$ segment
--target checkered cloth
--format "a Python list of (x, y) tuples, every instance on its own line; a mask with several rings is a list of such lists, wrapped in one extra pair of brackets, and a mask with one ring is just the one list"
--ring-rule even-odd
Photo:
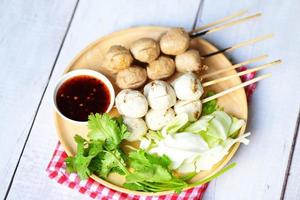
[[(166, 200), (200, 200), (204, 194), (208, 185), (206, 184), (187, 190), (179, 194), (173, 194), (158, 196), (141, 196), (128, 194), (119, 192), (106, 187), (97, 182), (90, 178), (86, 180), (80, 180), (78, 176), (74, 173), (69, 174), (65, 171), (66, 167), (64, 160), (67, 156), (59, 142), (58, 142), (51, 160), (47, 167), (46, 171), (49, 177), (59, 183), (67, 186), (72, 189), (76, 190), (83, 194), (89, 195), (91, 198), (103, 200)], [(252, 84), (245, 88), (248, 99), (252, 94), (256, 88), (256, 84)], [(254, 78), (256, 73), (251, 73), (245, 75), (241, 77), (242, 81), (246, 81)], [(243, 71), (247, 69), (246, 67), (241, 67), (238, 71)]]

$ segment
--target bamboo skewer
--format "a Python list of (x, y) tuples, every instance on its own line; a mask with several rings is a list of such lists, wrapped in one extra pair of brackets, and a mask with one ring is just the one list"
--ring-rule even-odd
[(271, 34), (267, 34), (267, 35), (262, 36), (242, 42), (239, 43), (230, 47), (225, 48), (217, 51), (215, 52), (210, 53), (201, 57), (205, 58), (209, 58), (208, 57), (216, 55), (220, 53), (230, 52), (231, 51), (248, 45), (252, 44), (268, 39), (272, 38), (275, 35)]
[(227, 89), (212, 96), (206, 98), (202, 100), (202, 103), (206, 103), (207, 102), (215, 99), (225, 95), (232, 92), (249, 85), (259, 81), (267, 78), (271, 76), (271, 73), (264, 75), (262, 75), (253, 79), (240, 84), (240, 85), (235, 86), (231, 88)]
[(222, 30), (229, 27), (242, 23), (247, 21), (261, 16), (261, 13), (256, 13), (256, 14), (245, 17), (231, 22), (229, 22), (225, 24), (218, 26), (214, 28), (210, 29), (200, 32), (196, 33), (191, 35), (191, 37), (197, 37), (205, 35), (209, 33), (211, 33)]
[(263, 60), (264, 59), (268, 57), (268, 56), (266, 53), (265, 55), (257, 56), (259, 57), (252, 58), (243, 62), (233, 65), (233, 66), (222, 69), (206, 74), (205, 74), (200, 77), (201, 79), (205, 79), (212, 76), (232, 70), (248, 64)]
[(268, 68), (276, 64), (280, 64), (281, 62), (281, 60), (277, 60), (272, 62), (271, 62), (257, 67), (240, 72), (235, 74), (223, 77), (210, 81), (203, 83), (202, 86), (205, 87), (218, 83), (223, 81), (228, 80), (235, 77), (240, 76), (253, 72)]
[(245, 14), (246, 12), (247, 14), (247, 10), (242, 10), (238, 12), (233, 14), (220, 19), (216, 21), (202, 26), (191, 31), (190, 34), (191, 34), (202, 31), (209, 28), (223, 23), (230, 20), (241, 16)]

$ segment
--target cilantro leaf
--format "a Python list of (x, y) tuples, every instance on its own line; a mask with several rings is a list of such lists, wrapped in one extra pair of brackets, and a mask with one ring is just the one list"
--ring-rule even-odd
[[(202, 109), (202, 115), (207, 115), (212, 113), (218, 109), (217, 103), (217, 99), (213, 99), (215, 100), (212, 100), (203, 104)], [(216, 93), (209, 91), (211, 92), (207, 92), (206, 97), (209, 97), (214, 95)]]
[(90, 139), (95, 140), (100, 140), (105, 141), (105, 147), (110, 150), (117, 149), (122, 140), (126, 138), (128, 135), (127, 128), (120, 119), (116, 120), (111, 117), (106, 113), (101, 115), (97, 113), (89, 115), (88, 124), (89, 131), (88, 136)]
[(126, 175), (126, 182), (123, 186), (129, 189), (134, 190), (155, 192), (162, 191), (171, 190), (180, 191), (187, 186), (187, 183), (179, 178), (175, 177), (172, 173), (169, 167), (171, 163), (170, 159), (166, 156), (161, 156), (150, 154), (145, 151), (140, 149), (141, 150), (134, 151), (129, 154), (129, 165), (132, 170), (132, 172)]
[(110, 172), (116, 172), (122, 175), (124, 175), (128, 172), (126, 166), (126, 164), (122, 156), (123, 152), (120, 149), (112, 151), (103, 151), (96, 157), (91, 161), (89, 168), (97, 175), (106, 179)]
[(101, 141), (93, 141), (89, 143), (79, 135), (76, 135), (74, 138), (77, 144), (77, 154), (73, 157), (67, 157), (65, 160), (67, 167), (67, 172), (71, 173), (76, 171), (81, 179), (85, 179), (89, 177), (90, 176), (92, 172), (89, 168), (90, 163), (93, 158), (101, 151), (102, 151), (102, 146), (103, 142)]

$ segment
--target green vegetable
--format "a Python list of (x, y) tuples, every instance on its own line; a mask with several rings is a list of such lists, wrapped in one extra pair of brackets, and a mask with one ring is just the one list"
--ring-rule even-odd
[(67, 172), (71, 173), (72, 172), (77, 172), (79, 176), (81, 179), (85, 179), (89, 177), (93, 172), (89, 169), (89, 166), (93, 158), (95, 158), (98, 154), (98, 153), (102, 151), (102, 146), (103, 142), (98, 140), (99, 141), (94, 141), (90, 143), (89, 143), (79, 135), (76, 135), (74, 138), (77, 143), (77, 152), (76, 156), (66, 158), (65, 161), (67, 165)]
[(203, 116), (198, 120), (197, 121), (192, 123), (183, 130), (186, 132), (198, 133), (199, 134), (204, 131), (207, 131), (207, 129), (209, 125), (209, 123), (214, 117), (210, 115), (206, 115), (208, 116)]
[(90, 115), (88, 121), (88, 126), (89, 130), (88, 137), (93, 140), (100, 140), (105, 141), (105, 144), (106, 148), (112, 150), (112, 149), (116, 149), (123, 139), (125, 139), (129, 136), (129, 132), (127, 130), (127, 126), (123, 123), (122, 118), (115, 119), (111, 118), (107, 113), (101, 115), (97, 113), (95, 115), (93, 114)]
[[(152, 192), (168, 191), (172, 190), (178, 192), (182, 191), (185, 188), (202, 184), (220, 175), (229, 169), (230, 165), (212, 177), (190, 185), (186, 182), (197, 173), (193, 172), (181, 177), (176, 177), (171, 169), (172, 161), (165, 155), (159, 156), (155, 154), (151, 154), (142, 149), (134, 150), (127, 155), (121, 150), (120, 145), (123, 139), (127, 138), (129, 133), (125, 124), (123, 123), (122, 118), (113, 118), (106, 114), (93, 114), (89, 116), (88, 125), (89, 131), (87, 140), (78, 135), (74, 137), (77, 144), (77, 155), (68, 157), (65, 160), (68, 172), (77, 172), (81, 180), (88, 178), (91, 174), (95, 174), (105, 179), (111, 172), (115, 172), (125, 176), (126, 180), (124, 187), (133, 190)], [(186, 127), (187, 121), (183, 116), (168, 127), (166, 132), (176, 133), (177, 131)], [(159, 132), (149, 132), (147, 136), (150, 143), (155, 143), (164, 139), (164, 136)], [(220, 144), (227, 148), (235, 142), (241, 140), (239, 137), (235, 139), (227, 140)], [(230, 130), (235, 131), (239, 126), (231, 126)], [(199, 126), (192, 126), (189, 128), (194, 128)], [(179, 137), (180, 133), (174, 136)]]
[[(212, 113), (218, 109), (217, 103), (217, 99), (213, 99), (215, 100), (212, 100), (203, 104), (202, 107), (202, 116), (205, 115), (211, 114)], [(209, 97), (214, 95), (216, 93), (209, 91), (211, 92), (207, 92), (206, 97)]]
[(154, 192), (171, 190), (180, 191), (189, 185), (183, 180), (172, 175), (172, 173), (169, 167), (171, 163), (170, 159), (166, 156), (159, 156), (152, 154), (150, 154), (143, 150), (137, 150), (129, 154), (129, 167), (134, 171), (126, 176), (127, 181), (123, 186), (132, 190), (147, 191)]
[(188, 122), (189, 121), (188, 116), (186, 113), (181, 113), (183, 114), (178, 115), (169, 123), (162, 129), (162, 133), (163, 135), (170, 134), (175, 134), (179, 130), (185, 126)]
[(229, 133), (230, 127), (232, 123), (232, 120), (230, 116), (226, 113), (222, 111), (216, 111), (210, 115), (214, 116), (213, 117), (209, 124), (208, 129), (206, 134), (211, 136), (214, 137), (224, 140), (226, 139)]
[(67, 170), (69, 172), (77, 172), (81, 179), (85, 179), (94, 173), (99, 176), (105, 178), (112, 172), (117, 172), (120, 174), (124, 174), (128, 173), (125, 163), (125, 156), (123, 152), (120, 148), (120, 144), (122, 140), (128, 136), (129, 132), (127, 131), (127, 127), (123, 123), (121, 118), (115, 119), (111, 117), (107, 114), (99, 115), (101, 114), (90, 114), (88, 122), (89, 131), (88, 136), (91, 139), (88, 141), (77, 135), (74, 138), (77, 144), (77, 152), (76, 156), (66, 158)]
[(232, 117), (232, 124), (231, 124), (228, 136), (229, 136), (233, 138), (237, 137), (239, 131), (241, 127), (245, 125), (245, 121), (243, 120), (238, 119), (234, 117)]

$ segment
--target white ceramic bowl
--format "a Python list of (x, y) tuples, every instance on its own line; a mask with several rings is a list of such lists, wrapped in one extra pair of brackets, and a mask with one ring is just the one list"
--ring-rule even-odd
[(110, 94), (110, 103), (106, 111), (107, 112), (109, 112), (112, 108), (114, 104), (115, 94), (114, 88), (113, 87), (111, 83), (106, 76), (96, 71), (87, 69), (76, 69), (78, 70), (74, 70), (65, 74), (60, 78), (56, 84), (53, 94), (53, 102), (55, 111), (63, 118), (73, 123), (82, 124), (87, 124), (87, 121), (77, 121), (69, 118), (62, 114), (58, 108), (56, 100), (56, 96), (59, 89), (63, 84), (66, 81), (74, 77), (85, 75), (91, 76), (96, 78), (104, 83), (108, 89)]

